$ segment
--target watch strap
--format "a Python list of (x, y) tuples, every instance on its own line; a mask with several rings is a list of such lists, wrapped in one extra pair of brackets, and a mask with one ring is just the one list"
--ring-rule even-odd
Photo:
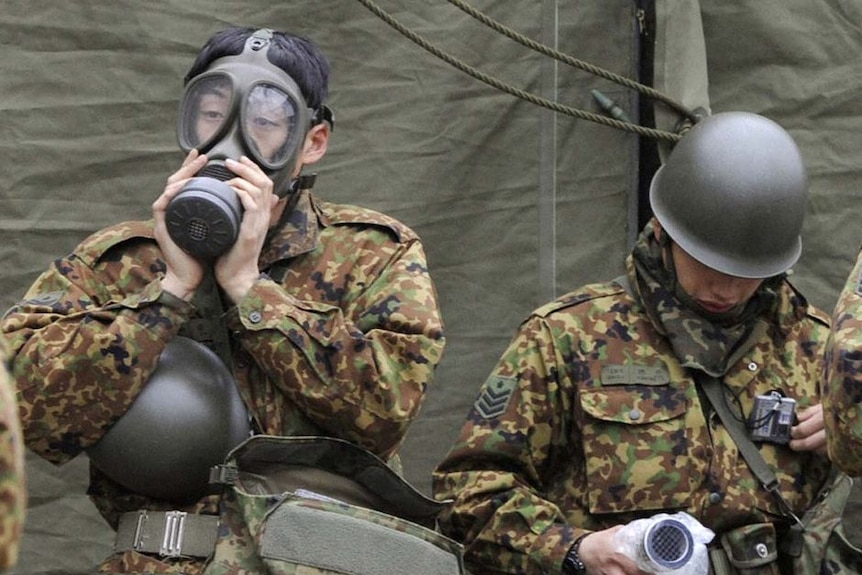
[(589, 533), (580, 536), (574, 541), (565, 556), (563, 562), (562, 575), (586, 575), (586, 567), (579, 555), (579, 548), (582, 542)]

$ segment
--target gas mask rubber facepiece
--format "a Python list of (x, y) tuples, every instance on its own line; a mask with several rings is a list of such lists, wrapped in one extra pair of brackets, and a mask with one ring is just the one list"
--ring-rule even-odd
[(216, 59), (207, 71), (188, 82), (180, 107), (178, 123), (179, 146), (186, 152), (195, 149), (208, 156), (208, 163), (171, 201), (167, 207), (166, 222), (170, 237), (185, 251), (202, 260), (216, 259), (236, 242), (242, 216), (242, 204), (236, 193), (226, 182), (236, 176), (225, 165), (226, 158), (237, 160), (243, 155), (250, 157), (272, 179), (275, 193), (281, 197), (288, 193), (300, 150), (310, 125), (312, 115), (297, 85), (289, 75), (269, 62), (266, 55), (271, 44), (272, 32), (264, 29), (256, 32), (248, 39), (241, 54)]

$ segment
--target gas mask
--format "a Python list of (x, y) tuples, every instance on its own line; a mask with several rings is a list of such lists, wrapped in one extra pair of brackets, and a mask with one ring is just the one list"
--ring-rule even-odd
[(224, 165), (227, 158), (238, 160), (242, 154), (252, 159), (272, 179), (275, 193), (283, 198), (291, 188), (291, 178), (312, 119), (312, 113), (293, 79), (266, 59), (273, 32), (269, 30), (259, 30), (248, 39), (241, 54), (217, 59), (205, 72), (191, 80), (186, 87), (180, 108), (178, 123), (178, 141), (184, 152), (196, 149), (208, 156), (208, 163), (168, 204), (166, 216), (167, 228), (172, 239), (185, 251), (202, 260), (213, 260), (230, 248), (236, 240), (242, 216), (242, 205), (235, 191), (225, 182), (236, 176)]

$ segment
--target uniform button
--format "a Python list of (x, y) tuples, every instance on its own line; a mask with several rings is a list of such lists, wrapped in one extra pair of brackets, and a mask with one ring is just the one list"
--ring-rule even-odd
[(631, 420), (638, 420), (641, 418), (642, 414), (638, 409), (633, 409), (629, 412), (629, 416)]
[(259, 323), (262, 319), (262, 315), (260, 311), (253, 311), (249, 313), (248, 318), (251, 323), (255, 324)]
[(721, 502), (723, 498), (722, 494), (718, 492), (712, 492), (709, 496), (709, 500), (711, 504), (715, 505)]
[(754, 362), (749, 362), (748, 366), (748, 370), (752, 372), (753, 372), (757, 371), (758, 367), (758, 365)]

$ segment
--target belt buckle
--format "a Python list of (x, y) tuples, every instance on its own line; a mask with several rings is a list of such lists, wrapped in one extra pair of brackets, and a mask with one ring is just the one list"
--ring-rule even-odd
[(144, 540), (146, 538), (145, 529), (148, 515), (146, 510), (140, 510), (137, 514), (136, 524), (132, 542), (132, 548), (136, 551), (140, 552), (143, 548), (145, 543)]
[(186, 516), (188, 512), (174, 511), (165, 512), (165, 520), (164, 533), (159, 552), (160, 556), (173, 558), (181, 556)]

